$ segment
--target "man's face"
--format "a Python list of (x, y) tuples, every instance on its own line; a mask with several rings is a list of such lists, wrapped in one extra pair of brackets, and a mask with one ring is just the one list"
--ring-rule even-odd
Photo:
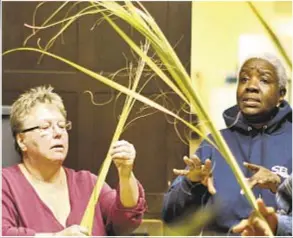
[(246, 116), (259, 116), (266, 115), (272, 111), (284, 98), (284, 94), (281, 95), (276, 71), (273, 65), (267, 61), (262, 59), (252, 58), (245, 62), (240, 71), (239, 76), (239, 80), (237, 90), (237, 102), (240, 109), (242, 113)]

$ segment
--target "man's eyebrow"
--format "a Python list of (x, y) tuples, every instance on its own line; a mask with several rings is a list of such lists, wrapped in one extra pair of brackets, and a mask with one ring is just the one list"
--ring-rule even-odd
[(241, 70), (241, 71), (250, 69), (251, 68), (253, 67), (249, 67), (245, 66), (246, 67), (242, 67)]
[[(255, 69), (260, 73), (265, 74), (269, 74), (273, 76), (273, 74), (272, 70), (261, 68), (257, 68)], [(251, 72), (249, 71), (256, 68), (255, 67), (246, 67), (248, 66), (244, 67), (241, 69), (240, 74), (245, 73)]]
[(259, 73), (265, 74), (269, 74), (269, 75), (273, 76), (273, 72), (271, 70), (265, 69), (260, 69), (262, 68), (258, 69), (257, 69)]
[(247, 73), (247, 71), (248, 71), (252, 68), (248, 67), (243, 67), (240, 71), (240, 73)]

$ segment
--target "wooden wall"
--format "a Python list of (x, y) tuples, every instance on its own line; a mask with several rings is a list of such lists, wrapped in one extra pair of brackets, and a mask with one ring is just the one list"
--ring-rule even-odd
[[(31, 87), (46, 84), (52, 85), (63, 98), (68, 112), (68, 119), (73, 122), (73, 128), (70, 132), (70, 150), (65, 165), (78, 170), (82, 169), (91, 171), (97, 175), (108, 148), (110, 141), (117, 123), (117, 119), (120, 112), (124, 97), (122, 95), (117, 101), (113, 101), (103, 106), (93, 106), (88, 95), (83, 92), (90, 89), (94, 94), (96, 101), (103, 102), (117, 94), (104, 85), (58, 61), (45, 56), (40, 64), (36, 64), (40, 54), (29, 52), (18, 52), (3, 57), (2, 90), (2, 105), (10, 105), (20, 93)], [(135, 174), (144, 186), (147, 196), (149, 209), (146, 218), (160, 218), (161, 207), (163, 194), (168, 188), (168, 182), (173, 180), (172, 167), (183, 167), (182, 156), (188, 154), (188, 146), (178, 138), (173, 127), (162, 113), (156, 113), (150, 116), (138, 120), (123, 133), (122, 137), (135, 145), (137, 152), (137, 157), (135, 167)], [(126, 66), (126, 57), (129, 61), (133, 59), (133, 54), (113, 29), (104, 23), (90, 30), (98, 16), (87, 16), (72, 24), (64, 34), (62, 39), (57, 39), (51, 51), (93, 70), (108, 75)], [(153, 16), (166, 35), (172, 45), (176, 45), (176, 52), (189, 71), (191, 31), (191, 2), (153, 2), (149, 1), (143, 3)], [(2, 8), (3, 17), (2, 26), (3, 52), (9, 49), (22, 46), (24, 39), (31, 33), (30, 29), (24, 27), (24, 23), (32, 24), (33, 13), (38, 2), (22, 2), (2, 2)], [(63, 2), (48, 2), (37, 11), (36, 23), (40, 24)], [(42, 31), (28, 42), (28, 46), (35, 46), (39, 37), (42, 47), (57, 29), (55, 28)], [(160, 88), (165, 89), (167, 88), (157, 80), (152, 80), (142, 93), (148, 96), (158, 93)], [(117, 179), (115, 168), (112, 164), (107, 180), (110, 185), (115, 186)], [(129, 35), (137, 40), (141, 37), (130, 28), (124, 24), (123, 27)], [(130, 118), (135, 118), (138, 110), (144, 105), (137, 103), (131, 114)], [(75, 6), (72, 11), (76, 11), (87, 2)], [(127, 83), (127, 77), (119, 77), (120, 82)], [(176, 104), (180, 103), (176, 96), (170, 96)], [(64, 9), (63, 14), (68, 10), (70, 6)], [(74, 5), (73, 1), (69, 5)]]

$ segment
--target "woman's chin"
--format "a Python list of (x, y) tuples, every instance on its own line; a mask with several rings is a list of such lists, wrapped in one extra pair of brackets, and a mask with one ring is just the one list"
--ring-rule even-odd
[(50, 153), (47, 158), (49, 160), (53, 162), (60, 163), (62, 163), (66, 158), (67, 153), (61, 152), (57, 152), (53, 153)]
[(58, 163), (62, 164), (64, 162), (65, 158), (64, 156), (53, 156), (55, 157), (46, 158), (51, 162)]

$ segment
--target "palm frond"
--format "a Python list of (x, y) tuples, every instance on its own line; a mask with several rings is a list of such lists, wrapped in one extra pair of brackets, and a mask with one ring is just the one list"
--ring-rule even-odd
[(260, 22), (270, 37), (273, 43), (276, 47), (287, 64), (291, 71), (292, 71), (292, 62), (286, 51), (283, 46), (278, 36), (277, 35), (265, 20), (263, 16), (261, 15), (260, 11), (256, 8), (252, 2), (247, 2), (247, 3), (252, 11)]
[[(203, 122), (212, 134), (213, 142), (196, 127), (168, 109), (144, 96), (134, 90), (130, 89), (110, 80), (109, 79), (75, 63), (69, 60), (48, 52), (48, 46), (45, 50), (32, 48), (20, 48), (9, 50), (3, 55), (17, 51), (32, 51), (47, 55), (63, 62), (115, 89), (127, 95), (131, 98), (142, 102), (175, 118), (197, 133), (200, 136), (205, 139), (218, 150), (229, 165), (238, 182), (243, 190), (247, 200), (260, 217), (264, 220), (257, 207), (254, 195), (246, 182), (246, 180), (238, 164), (225, 141), (220, 133), (216, 128), (201, 100), (196, 89), (195, 89), (189, 76), (174, 50), (153, 18), (139, 2), (135, 4), (131, 1), (127, 1), (123, 4), (112, 1), (95, 1), (91, 3), (96, 9), (121, 37), (162, 80), (186, 103), (188, 103), (195, 111), (201, 122)], [(144, 36), (158, 57), (159, 57), (170, 77), (156, 64), (158, 63), (150, 57), (113, 21), (113, 16), (120, 18)], [(110, 162), (107, 155), (104, 164), (99, 177), (105, 177), (107, 173), (107, 168)], [(84, 217), (83, 224), (87, 224), (92, 221)], [(90, 215), (85, 217), (91, 217), (94, 209), (91, 206), (89, 210)], [(71, 23), (73, 19), (78, 19), (79, 16), (68, 21)], [(122, 128), (117, 128), (117, 130), (122, 130)], [(60, 29), (63, 32), (65, 28)]]

